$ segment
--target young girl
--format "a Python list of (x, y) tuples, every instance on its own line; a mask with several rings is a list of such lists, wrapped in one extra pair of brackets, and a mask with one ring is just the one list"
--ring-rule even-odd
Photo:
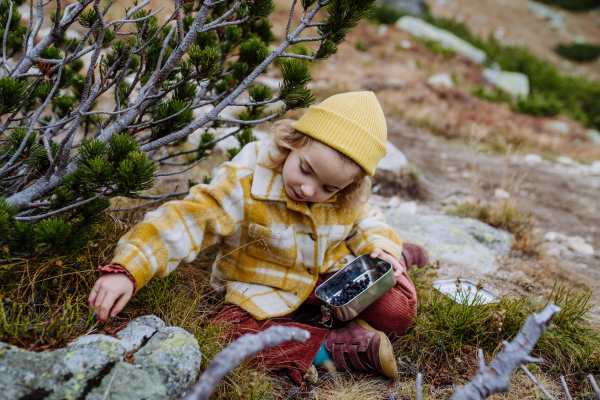
[[(273, 137), (266, 141), (249, 143), (231, 162), (224, 163), (215, 174), (211, 184), (193, 186), (185, 200), (168, 202), (145, 216), (144, 220), (120, 239), (111, 265), (100, 268), (100, 276), (89, 297), (89, 304), (102, 322), (121, 311), (133, 294), (155, 276), (163, 277), (175, 269), (181, 261), (190, 262), (204, 249), (218, 243), (221, 251), (212, 269), (211, 284), (224, 291), (227, 304), (215, 319), (232, 323), (232, 337), (264, 330), (275, 324), (301, 327), (311, 333), (310, 339), (304, 343), (288, 343), (261, 353), (261, 364), (270, 369), (287, 369), (290, 376), (298, 383), (309, 366), (331, 359), (338, 369), (374, 370), (394, 379), (398, 374), (392, 347), (388, 337), (404, 333), (412, 324), (417, 299), (414, 286), (407, 274), (406, 265), (427, 265), (427, 253), (417, 245), (402, 244), (398, 236), (386, 223), (380, 211), (373, 210), (365, 200), (370, 187), (369, 179), (386, 150), (387, 129), (384, 114), (373, 92), (353, 92), (333, 96), (313, 107), (297, 122), (286, 120), (276, 123)], [(381, 258), (392, 263), (397, 285), (341, 329), (328, 330), (291, 321), (301, 305), (320, 305), (313, 291), (333, 273), (362, 253)]]

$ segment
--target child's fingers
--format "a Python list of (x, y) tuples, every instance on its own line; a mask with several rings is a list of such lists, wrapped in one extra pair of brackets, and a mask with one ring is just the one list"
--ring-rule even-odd
[(108, 318), (109, 313), (115, 303), (117, 299), (117, 295), (113, 293), (108, 293), (103, 300), (101, 305), (98, 311), (97, 310), (98, 316), (98, 318), (101, 323), (105, 322)]
[(96, 313), (103, 302), (104, 299), (107, 295), (107, 290), (104, 288), (100, 287), (96, 297), (93, 303), (92, 304), (92, 308)]
[(130, 299), (132, 294), (127, 294), (127, 293), (122, 295), (112, 309), (110, 313), (111, 317), (114, 318), (125, 306)]
[(99, 286), (97, 281), (96, 283), (92, 289), (88, 298), (88, 304), (91, 310), (92, 309), (94, 308), (95, 301), (97, 297), (99, 289)]
[(377, 248), (375, 250), (374, 248), (370, 256), (373, 258), (381, 256), (383, 251), (381, 249)]

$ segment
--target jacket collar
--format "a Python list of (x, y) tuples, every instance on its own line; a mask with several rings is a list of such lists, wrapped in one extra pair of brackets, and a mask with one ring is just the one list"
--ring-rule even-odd
[[(287, 203), (289, 208), (297, 208), (303, 203), (304, 207), (299, 208), (306, 208), (306, 202), (302, 202), (298, 202), (288, 196), (285, 190), (282, 173), (280, 169), (272, 166), (269, 157), (269, 151), (274, 148), (274, 143), (272, 139), (268, 139), (260, 142), (258, 151), (257, 160), (251, 190), (251, 196), (255, 199), (262, 200), (281, 201)], [(332, 203), (336, 201), (338, 196), (334, 195), (329, 199), (324, 203)]]

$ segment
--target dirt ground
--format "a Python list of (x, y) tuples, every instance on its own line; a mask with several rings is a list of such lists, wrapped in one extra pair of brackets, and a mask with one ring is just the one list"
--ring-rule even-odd
[[(475, 148), (464, 143), (448, 141), (432, 135), (425, 129), (409, 125), (405, 120), (398, 118), (388, 118), (388, 139), (405, 153), (409, 161), (418, 167), (420, 179), (426, 190), (426, 196), (418, 202), (418, 213), (441, 213), (448, 208), (447, 199), (453, 196), (469, 196), (493, 203), (495, 188), (503, 188), (512, 194), (520, 206), (532, 214), (536, 228), (540, 229), (540, 234), (551, 231), (582, 237), (597, 250), (592, 257), (578, 256), (557, 258), (545, 256), (535, 260), (521, 259), (518, 254), (512, 254), (502, 259), (497, 268), (486, 273), (485, 278), (491, 284), (490, 288), (504, 294), (516, 292), (524, 294), (523, 281), (527, 279), (534, 283), (533, 293), (546, 294), (556, 279), (570, 281), (574, 286), (595, 289), (594, 301), (600, 304), (600, 293), (597, 289), (600, 282), (600, 232), (600, 199), (598, 198), (600, 179), (554, 168), (550, 163), (531, 165), (511, 162), (508, 158), (479, 153)], [(467, 277), (463, 266), (446, 265), (440, 272), (443, 278)], [(600, 307), (596, 306), (592, 311), (594, 319), (600, 319)]]

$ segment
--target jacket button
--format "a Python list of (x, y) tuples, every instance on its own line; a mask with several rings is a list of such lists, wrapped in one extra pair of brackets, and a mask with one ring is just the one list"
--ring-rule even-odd
[(310, 233), (309, 236), (314, 242), (315, 240), (316, 242), (317, 238), (316, 234), (312, 233)]
[(315, 274), (314, 273), (313, 269), (309, 268), (307, 268), (307, 272), (311, 275)]
[(343, 257), (345, 258), (343, 258), (338, 261), (342, 264), (346, 264), (348, 262), (347, 258)]

